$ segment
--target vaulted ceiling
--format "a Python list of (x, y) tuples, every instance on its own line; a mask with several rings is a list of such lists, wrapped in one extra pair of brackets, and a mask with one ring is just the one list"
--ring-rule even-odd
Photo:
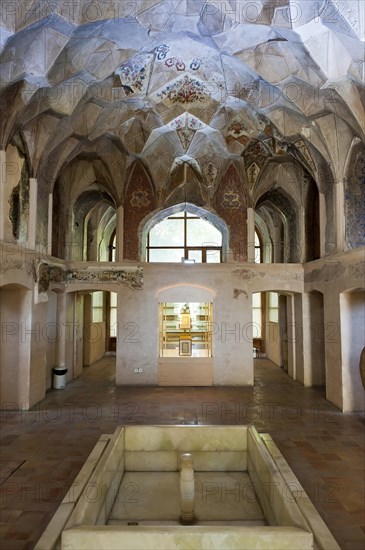
[(332, 168), (338, 178), (340, 148), (348, 148), (354, 136), (364, 141), (364, 37), (365, 3), (361, 0), (319, 1), (295, 0), (135, 0), (131, 2), (124, 0), (19, 0), (1, 3), (1, 55), (2, 115), (0, 123), (1, 148), (6, 148), (9, 143), (17, 145), (27, 157), (32, 175), (51, 191), (57, 178), (74, 168), (79, 187), (77, 195), (90, 183), (83, 165), (93, 162), (92, 179), (101, 180), (117, 205), (122, 201), (129, 169), (140, 158), (158, 193), (178, 174), (182, 178), (194, 175), (205, 187), (207, 195), (213, 192), (231, 162), (243, 173), (249, 189), (253, 189), (269, 164), (275, 162), (275, 170), (293, 159), (315, 177), (324, 162)]

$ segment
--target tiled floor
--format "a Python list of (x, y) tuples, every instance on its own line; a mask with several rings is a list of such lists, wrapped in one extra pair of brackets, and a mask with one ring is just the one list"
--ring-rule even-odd
[(100, 435), (113, 432), (118, 424), (181, 424), (239, 424), (254, 423), (259, 431), (270, 433), (299, 480), (329, 527), (343, 550), (365, 550), (364, 485), (364, 415), (344, 414), (324, 399), (322, 390), (318, 388), (306, 388), (290, 379), (283, 371), (265, 359), (255, 359), (255, 384), (253, 388), (231, 387), (198, 388), (194, 387), (175, 388), (143, 387), (123, 388), (114, 386), (114, 358), (105, 358), (86, 370), (82, 376), (68, 385), (64, 390), (51, 390), (45, 399), (30, 412), (3, 412), (1, 435), (1, 550), (21, 550), (32, 549)]

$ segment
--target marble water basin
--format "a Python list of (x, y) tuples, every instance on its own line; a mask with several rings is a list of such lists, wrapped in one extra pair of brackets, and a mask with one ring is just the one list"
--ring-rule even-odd
[[(102, 435), (37, 545), (35, 550), (67, 549), (72, 550), (195, 549), (261, 549), (276, 550), (314, 549), (337, 550), (338, 545), (271, 438), (268, 434), (259, 434), (253, 426), (120, 426), (113, 435)], [(195, 516), (192, 525), (180, 524), (179, 457), (184, 452), (193, 453), (195, 485)]]

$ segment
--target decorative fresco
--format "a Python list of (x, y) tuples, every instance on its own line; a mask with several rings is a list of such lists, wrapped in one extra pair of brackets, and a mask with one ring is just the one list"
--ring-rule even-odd
[(236, 170), (232, 164), (222, 179), (214, 198), (214, 204), (217, 215), (221, 217), (227, 224), (229, 228), (230, 238), (229, 247), (233, 255), (233, 261), (247, 261), (247, 235), (246, 220), (247, 216), (246, 201), (242, 183)]
[(353, 149), (350, 158), (348, 172), (345, 182), (345, 232), (346, 244), (348, 248), (353, 248), (365, 245), (365, 152), (363, 144), (359, 143)]
[(248, 148), (243, 154), (246, 166), (250, 166), (254, 162), (262, 169), (266, 161), (272, 154), (269, 148), (260, 141), (258, 141)]
[(217, 177), (218, 173), (218, 168), (213, 162), (209, 162), (204, 166), (203, 171), (203, 175), (205, 184), (207, 188), (213, 187)]
[(144, 169), (138, 161), (132, 170), (129, 180), (124, 202), (124, 241), (123, 245), (124, 253), (124, 258), (128, 260), (139, 260), (139, 251), (138, 230), (141, 222), (149, 212), (153, 211), (157, 205), (155, 194), (149, 179)]
[(226, 138), (227, 145), (229, 145), (236, 140), (244, 146), (246, 146), (250, 142), (251, 138), (249, 137), (250, 133), (250, 129), (248, 125), (244, 121), (239, 119), (236, 119), (228, 126), (226, 134)]
[(196, 117), (190, 113), (186, 112), (172, 120), (167, 126), (172, 129), (176, 129), (176, 130), (184, 128), (188, 128), (194, 130), (198, 130), (206, 127), (206, 124)]
[(159, 99), (170, 102), (170, 103), (183, 105), (198, 102), (203, 102), (210, 98), (210, 95), (207, 91), (207, 87), (205, 83), (186, 74), (183, 77), (168, 85), (156, 94)]
[(295, 142), (295, 148), (299, 151), (300, 155), (304, 158), (306, 164), (310, 169), (312, 173), (312, 174), (316, 172), (316, 167), (309, 150), (306, 144), (303, 140), (299, 140)]
[(119, 76), (126, 95), (130, 95), (132, 93), (146, 93), (148, 86), (149, 76), (151, 68), (151, 62), (153, 59), (153, 54), (138, 54), (130, 59), (125, 63), (121, 65), (119, 69), (116, 70), (115, 74)]
[(248, 184), (250, 189), (254, 189), (253, 188), (257, 180), (260, 173), (260, 169), (256, 162), (253, 162), (246, 170)]

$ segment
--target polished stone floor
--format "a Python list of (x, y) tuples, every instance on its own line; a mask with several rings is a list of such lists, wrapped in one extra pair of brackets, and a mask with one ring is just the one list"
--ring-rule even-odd
[(300, 482), (334, 535), (343, 550), (365, 550), (364, 486), (364, 415), (343, 413), (324, 399), (322, 388), (306, 388), (290, 379), (284, 371), (265, 359), (255, 359), (255, 387), (215, 387), (211, 388), (183, 387), (114, 387), (115, 363), (113, 357), (106, 357), (91, 367), (84, 369), (83, 375), (62, 390), (51, 390), (43, 401), (31, 411), (3, 412), (0, 443), (1, 473), (1, 531), (0, 548), (4, 550), (27, 550), (33, 548), (91, 450), (102, 433), (112, 433), (118, 424), (254, 424), (259, 431), (270, 433)]

